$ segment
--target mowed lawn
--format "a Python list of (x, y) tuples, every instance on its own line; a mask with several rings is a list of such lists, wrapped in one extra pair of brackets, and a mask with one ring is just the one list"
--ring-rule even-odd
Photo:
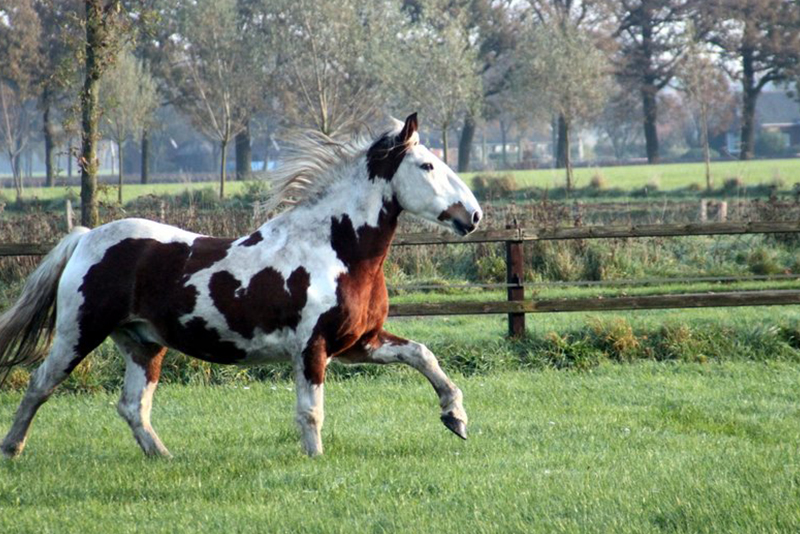
[[(302, 456), (293, 423), (293, 386), (288, 382), (219, 386), (163, 386), (156, 395), (153, 422), (175, 457), (172, 461), (144, 459), (114, 408), (115, 394), (58, 395), (43, 407), (24, 455), (15, 461), (0, 461), (0, 532), (345, 532), (740, 532), (751, 531), (798, 532), (800, 523), (800, 365), (785, 363), (648, 364), (604, 365), (590, 372), (525, 371), (458, 377), (471, 418), (469, 442), (461, 442), (439, 423), (434, 394), (422, 378), (403, 369), (376, 377), (335, 380), (327, 387), (326, 456), (312, 460)], [(0, 426), (5, 431), (21, 394), (0, 392)]]

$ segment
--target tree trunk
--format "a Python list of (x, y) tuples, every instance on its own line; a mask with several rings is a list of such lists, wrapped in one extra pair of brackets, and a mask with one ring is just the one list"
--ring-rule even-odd
[(55, 183), (56, 172), (55, 155), (54, 127), (51, 121), (51, 104), (45, 98), (45, 107), (43, 117), (43, 130), (45, 147), (46, 187), (53, 187)]
[(573, 187), (573, 174), (570, 150), (571, 150), (570, 143), (570, 125), (569, 121), (565, 120), (563, 121), (564, 127), (564, 167), (566, 171), (566, 187), (567, 191), (572, 191)]
[(645, 84), (641, 91), (644, 115), (644, 129), (646, 145), (646, 152), (648, 163), (653, 164), (658, 163), (660, 158), (659, 153), (659, 143), (657, 129), (657, 104), (656, 97), (657, 89), (654, 84)]
[(500, 120), (501, 139), (502, 147), (501, 154), (501, 158), (502, 166), (504, 170), (508, 168), (507, 155), (507, 126), (503, 120)]
[(226, 167), (227, 149), (228, 139), (223, 139), (220, 144), (220, 194), (219, 192), (220, 199), (224, 199), (226, 176)]
[(245, 124), (245, 128), (235, 136), (236, 180), (247, 180), (251, 174), (252, 164), (251, 139), (250, 138), (249, 121)]
[(123, 143), (118, 142), (118, 163), (119, 161), (118, 170), (118, 203), (122, 206), (123, 200)]
[(475, 118), (471, 114), (467, 114), (464, 123), (459, 141), (458, 164), (458, 172), (469, 172), (471, 152), (476, 126)]
[(568, 138), (568, 129), (567, 122), (562, 114), (559, 114), (557, 122), (557, 139), (555, 168), (566, 168), (568, 156), (569, 145)]
[(708, 130), (708, 113), (705, 105), (701, 104), (701, 140), (703, 148), (703, 152), (705, 165), (706, 187), (707, 191), (711, 191), (713, 187), (713, 182), (711, 177), (710, 162), (710, 152)]
[(754, 155), (755, 139), (755, 119), (756, 103), (760, 89), (756, 88), (755, 73), (753, 62), (753, 51), (749, 49), (742, 50), (742, 114), (740, 156), (740, 160), (747, 160), (752, 159)]
[(23, 190), (23, 180), (20, 157), (20, 152), (9, 151), (9, 158), (12, 170), (13, 181), (15, 189), (17, 203), (22, 202)]
[(70, 136), (68, 140), (67, 153), (67, 177), (71, 180), (73, 173), (73, 159), (74, 157), (73, 152), (72, 137)]
[(95, 227), (99, 221), (99, 216), (96, 196), (98, 163), (96, 155), (97, 142), (99, 137), (98, 124), (99, 115), (98, 104), (98, 96), (99, 82), (102, 71), (102, 64), (97, 55), (108, 37), (103, 29), (103, 3), (98, 0), (85, 0), (86, 16), (85, 77), (80, 97), (82, 109), (82, 145), (79, 163), (81, 171), (81, 225), (89, 227)]
[(444, 126), (441, 133), (443, 146), (443, 159), (445, 164), (449, 164), (448, 161), (448, 137), (447, 126)]
[(140, 180), (142, 184), (149, 184), (150, 158), (150, 146), (149, 131), (145, 128), (142, 133), (141, 144), (141, 159)]

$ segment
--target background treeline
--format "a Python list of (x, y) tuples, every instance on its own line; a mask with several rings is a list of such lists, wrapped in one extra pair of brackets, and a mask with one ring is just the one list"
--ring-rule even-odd
[[(258, 160), (268, 161), (287, 131), (309, 127), (333, 137), (364, 133), (388, 114), (417, 110), (445, 154), (457, 142), (459, 171), (468, 170), (477, 126), (487, 120), (498, 121), (503, 129), (547, 123), (553, 130), (556, 166), (566, 168), (566, 186), (572, 188), (570, 131), (592, 125), (620, 155), (631, 145), (641, 145), (649, 163), (660, 160), (660, 115), (690, 115), (693, 133), (707, 160), (709, 137), (731, 126), (734, 112), (741, 132), (741, 159), (753, 158), (755, 148), (755, 106), (761, 92), (772, 84), (795, 84), (800, 56), (800, 5), (784, 0), (384, 0), (363, 3), (355, 0), (201, 0), (193, 3), (179, 0), (5, 0), (0, 6), (0, 144), (11, 165), (17, 197), (23, 197), (25, 156), (37, 139), (42, 139), (47, 185), (56, 183), (56, 156), (66, 153), (81, 173), (83, 223), (96, 223), (97, 142), (102, 137), (115, 142), (119, 162), (127, 149), (140, 154), (140, 180), (147, 183), (154, 153), (168, 150), (190, 125), (212, 142), (223, 196), (229, 159), (235, 159), (236, 176), (244, 179), (251, 171), (252, 147), (259, 146)], [(117, 165), (121, 185), (125, 165)]]

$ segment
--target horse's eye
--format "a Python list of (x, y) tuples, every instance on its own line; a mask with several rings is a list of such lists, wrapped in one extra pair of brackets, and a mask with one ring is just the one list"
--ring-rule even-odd
[(433, 169), (433, 164), (429, 163), (424, 163), (420, 165), (420, 168), (426, 171), (432, 171)]

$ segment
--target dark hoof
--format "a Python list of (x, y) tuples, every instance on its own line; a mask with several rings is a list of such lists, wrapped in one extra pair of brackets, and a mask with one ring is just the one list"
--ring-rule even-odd
[(446, 427), (462, 439), (465, 440), (467, 439), (466, 427), (465, 423), (461, 420), (453, 416), (452, 413), (449, 413), (441, 416), (441, 420)]

